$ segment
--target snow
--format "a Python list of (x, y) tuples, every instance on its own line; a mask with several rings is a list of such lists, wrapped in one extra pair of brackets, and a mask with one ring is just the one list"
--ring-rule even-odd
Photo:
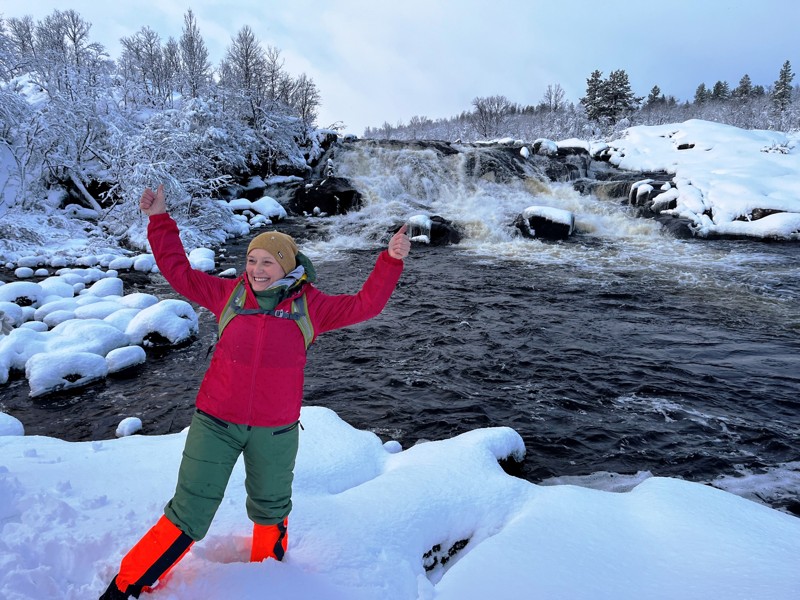
[(115, 432), (117, 437), (123, 437), (132, 435), (138, 432), (142, 429), (142, 420), (136, 417), (127, 417), (120, 422)]
[[(609, 143), (610, 163), (621, 168), (639, 171), (660, 170), (673, 175), (678, 191), (677, 208), (665, 212), (690, 219), (699, 235), (736, 235), (762, 238), (800, 239), (800, 196), (797, 190), (797, 182), (800, 175), (800, 133), (789, 134), (775, 131), (745, 130), (722, 124), (698, 120), (690, 120), (683, 123), (657, 126), (638, 126), (627, 129), (622, 137)], [(753, 212), (759, 209), (779, 212), (760, 219), (753, 218)]]
[(527, 220), (533, 217), (540, 217), (552, 222), (570, 226), (571, 229), (574, 225), (574, 215), (569, 211), (552, 207), (542, 206), (531, 206), (524, 209), (522, 213), (523, 218)]
[[(188, 340), (199, 332), (197, 315), (189, 303), (175, 299), (158, 300), (154, 295), (138, 292), (123, 296), (124, 283), (110, 271), (105, 272), (93, 269), (62, 269), (60, 275), (49, 277), (41, 282), (17, 281), (0, 286), (0, 310), (4, 322), (11, 324), (11, 330), (0, 337), (0, 384), (6, 383), (13, 372), (25, 373), (33, 397), (89, 384), (108, 375), (143, 363), (147, 357), (142, 347), (163, 344), (178, 345)], [(92, 284), (73, 297), (74, 285)]]
[[(478, 429), (447, 440), (421, 443), (407, 449), (387, 448), (375, 434), (354, 429), (325, 407), (304, 407), (294, 487), (294, 508), (289, 520), (289, 547), (284, 562), (248, 563), (251, 524), (245, 514), (244, 470), (239, 461), (208, 537), (196, 544), (160, 589), (149, 596), (156, 600), (252, 598), (265, 589), (272, 595), (302, 599), (382, 600), (500, 598), (672, 599), (741, 598), (795, 599), (800, 583), (796, 560), (800, 547), (800, 519), (702, 484), (648, 476), (631, 490), (621, 493), (564, 485), (538, 486), (505, 474), (496, 461), (525, 452), (521, 438), (510, 428)], [(98, 597), (114, 574), (122, 556), (161, 515), (164, 503), (171, 497), (186, 432), (160, 436), (137, 435), (114, 440), (78, 443), (37, 436), (0, 436), (0, 597), (16, 600), (37, 598), (78, 599)], [(124, 419), (119, 428), (126, 432), (135, 422)]]
[[(284, 219), (288, 216), (285, 208), (275, 199), (269, 196), (264, 196), (254, 202), (246, 198), (239, 198), (228, 201), (221, 200), (217, 202), (238, 214), (235, 214), (252, 228), (270, 225), (273, 219), (278, 220)], [(270, 178), (271, 183), (288, 183), (294, 180), (303, 181), (295, 177), (284, 177), (282, 178)], [(253, 178), (258, 180), (251, 185), (263, 185), (263, 181), (258, 178)]]
[(116, 373), (135, 366), (142, 364), (146, 361), (146, 354), (143, 348), (139, 346), (125, 346), (127, 347), (118, 348), (111, 351), (105, 356), (109, 373)]
[[(19, 420), (12, 416), (2, 412), (0, 412), (0, 436), (20, 436), (24, 435), (24, 426)], [(1, 474), (6, 471), (0, 471)]]
[[(525, 452), (521, 437), (510, 428), (478, 429), (448, 440), (421, 443), (403, 450), (398, 443), (351, 427), (326, 408), (304, 407), (289, 532), (289, 550), (283, 563), (248, 564), (250, 524), (246, 517), (243, 467), (238, 463), (209, 536), (195, 546), (152, 600), (247, 598), (266, 590), (277, 597), (373, 600), (504, 598), (649, 599), (762, 598), (794, 600), (800, 587), (800, 519), (741, 497), (758, 482), (737, 480), (714, 482), (727, 490), (643, 473), (623, 483), (611, 480), (601, 489), (590, 489), (570, 479), (553, 479), (539, 486), (505, 474), (496, 461)], [(119, 425), (120, 439), (77, 443), (24, 434), (24, 424), (0, 411), (0, 599), (94, 599), (105, 589), (126, 550), (158, 519), (173, 490), (186, 433), (149, 437), (136, 417), (124, 417)], [(14, 372), (26, 375), (33, 396), (88, 383), (146, 362), (146, 345), (183, 343), (197, 333), (197, 315), (187, 302), (139, 293), (126, 295), (117, 270), (158, 271), (151, 254), (130, 254), (87, 223), (53, 209), (53, 214), (35, 216), (12, 210), (2, 215), (2, 226), (20, 235), (0, 237), (0, 260), (7, 268), (55, 271), (40, 282), (16, 281), (0, 285), (0, 312), (11, 330), (0, 338), (0, 385)], [(540, 143), (540, 153), (573, 146), (607, 154), (611, 163), (625, 169), (667, 171), (675, 187), (663, 192), (678, 202), (670, 212), (692, 220), (697, 233), (800, 239), (800, 153), (797, 133), (749, 131), (700, 120), (660, 126), (633, 127), (611, 142), (572, 140)], [(256, 217), (272, 218), (267, 197), (245, 207)], [(423, 214), (408, 221), (422, 230), (431, 220)], [(213, 263), (213, 253), (200, 248), (193, 257)]]

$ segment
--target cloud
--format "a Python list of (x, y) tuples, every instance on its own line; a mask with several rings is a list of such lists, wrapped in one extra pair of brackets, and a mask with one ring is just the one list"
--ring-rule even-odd
[[(120, 54), (119, 39), (147, 26), (159, 32), (163, 40), (181, 35), (184, 15), (191, 5), (214, 66), (223, 58), (232, 38), (247, 24), (263, 45), (281, 49), (287, 71), (295, 75), (304, 72), (316, 82), (323, 100), (320, 125), (343, 120), (355, 134), (367, 127), (407, 120), (416, 114), (434, 118), (450, 117), (470, 108), (473, 97), (500, 94), (519, 104), (537, 104), (548, 85), (559, 83), (573, 103), (585, 93), (586, 80), (595, 68), (607, 75), (614, 69), (626, 70), (635, 93), (645, 96), (654, 85), (681, 100), (691, 100), (699, 83), (711, 86), (719, 79), (734, 87), (746, 72), (756, 84), (771, 86), (785, 60), (800, 65), (795, 27), (800, 20), (800, 4), (793, 0), (702, 2), (687, 0), (643, 4), (637, 0), (608, 0), (602, 3), (580, 3), (576, 6), (540, 0), (409, 0), (384, 4), (370, 0), (299, 0), (289, 3), (273, 0), (256, 3), (249, 0), (193, 0), (190, 5), (175, 1), (129, 0), (100, 4), (90, 0), (75, 0), (69, 5), (93, 24), (92, 38), (106, 46), (114, 59)], [(63, 7), (59, 0), (36, 0), (4, 9), (5, 18), (29, 14), (38, 20)]]

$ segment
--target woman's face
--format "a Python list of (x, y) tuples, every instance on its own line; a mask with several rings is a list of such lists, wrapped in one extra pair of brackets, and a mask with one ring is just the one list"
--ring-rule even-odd
[(254, 291), (264, 291), (271, 285), (285, 276), (285, 273), (280, 265), (272, 255), (267, 251), (259, 248), (255, 248), (247, 255), (246, 272), (249, 280)]

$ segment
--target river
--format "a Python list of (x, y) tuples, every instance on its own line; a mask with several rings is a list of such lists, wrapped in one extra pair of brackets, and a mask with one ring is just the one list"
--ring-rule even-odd
[[(533, 482), (571, 482), (609, 489), (647, 473), (711, 483), (800, 515), (800, 266), (798, 244), (671, 238), (655, 222), (637, 218), (622, 204), (576, 193), (569, 184), (467, 178), (462, 157), (452, 157), (447, 165), (426, 150), (394, 149), (377, 154), (355, 148), (336, 156), (337, 168), (365, 194), (361, 211), (330, 218), (293, 217), (277, 227), (296, 236), (317, 267), (320, 289), (334, 294), (356, 291), (393, 226), (416, 214), (441, 215), (457, 223), (465, 235), (460, 245), (436, 247), (415, 243), (397, 290), (383, 314), (368, 323), (324, 335), (309, 350), (305, 404), (329, 406), (352, 425), (409, 446), (420, 441), (442, 439), (477, 427), (510, 426), (524, 437), (528, 455), (514, 473)], [(111, 438), (121, 417), (139, 415), (147, 435), (178, 431), (188, 424), (195, 395), (216, 330), (210, 314), (200, 309), (201, 336), (188, 346), (152, 355), (133, 377), (111, 380), (69, 395), (29, 401), (24, 381), (13, 381), (3, 390), (5, 407), (26, 424), (26, 432), (77, 440)], [(564, 243), (518, 238), (510, 224), (516, 214), (533, 203), (571, 210), (576, 216), (576, 233)], [(146, 291), (165, 297), (172, 294), (161, 278), (127, 277), (127, 291)], [(230, 243), (218, 257), (219, 268), (241, 267), (247, 239)]]

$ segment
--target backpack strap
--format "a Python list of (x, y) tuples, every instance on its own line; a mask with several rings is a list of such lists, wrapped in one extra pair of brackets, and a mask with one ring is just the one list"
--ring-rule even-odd
[(314, 327), (309, 315), (307, 294), (303, 293), (298, 297), (293, 300), (291, 306), (292, 314), (297, 316), (296, 322), (303, 336), (306, 349), (310, 346), (314, 339)]
[(283, 310), (245, 309), (244, 306), (246, 298), (246, 287), (241, 280), (233, 290), (226, 303), (220, 316), (218, 324), (218, 340), (222, 335), (223, 331), (233, 318), (238, 315), (251, 315), (262, 314), (292, 320), (297, 324), (303, 336), (306, 351), (314, 340), (314, 326), (309, 316), (307, 295), (303, 293), (292, 301), (291, 312)]

